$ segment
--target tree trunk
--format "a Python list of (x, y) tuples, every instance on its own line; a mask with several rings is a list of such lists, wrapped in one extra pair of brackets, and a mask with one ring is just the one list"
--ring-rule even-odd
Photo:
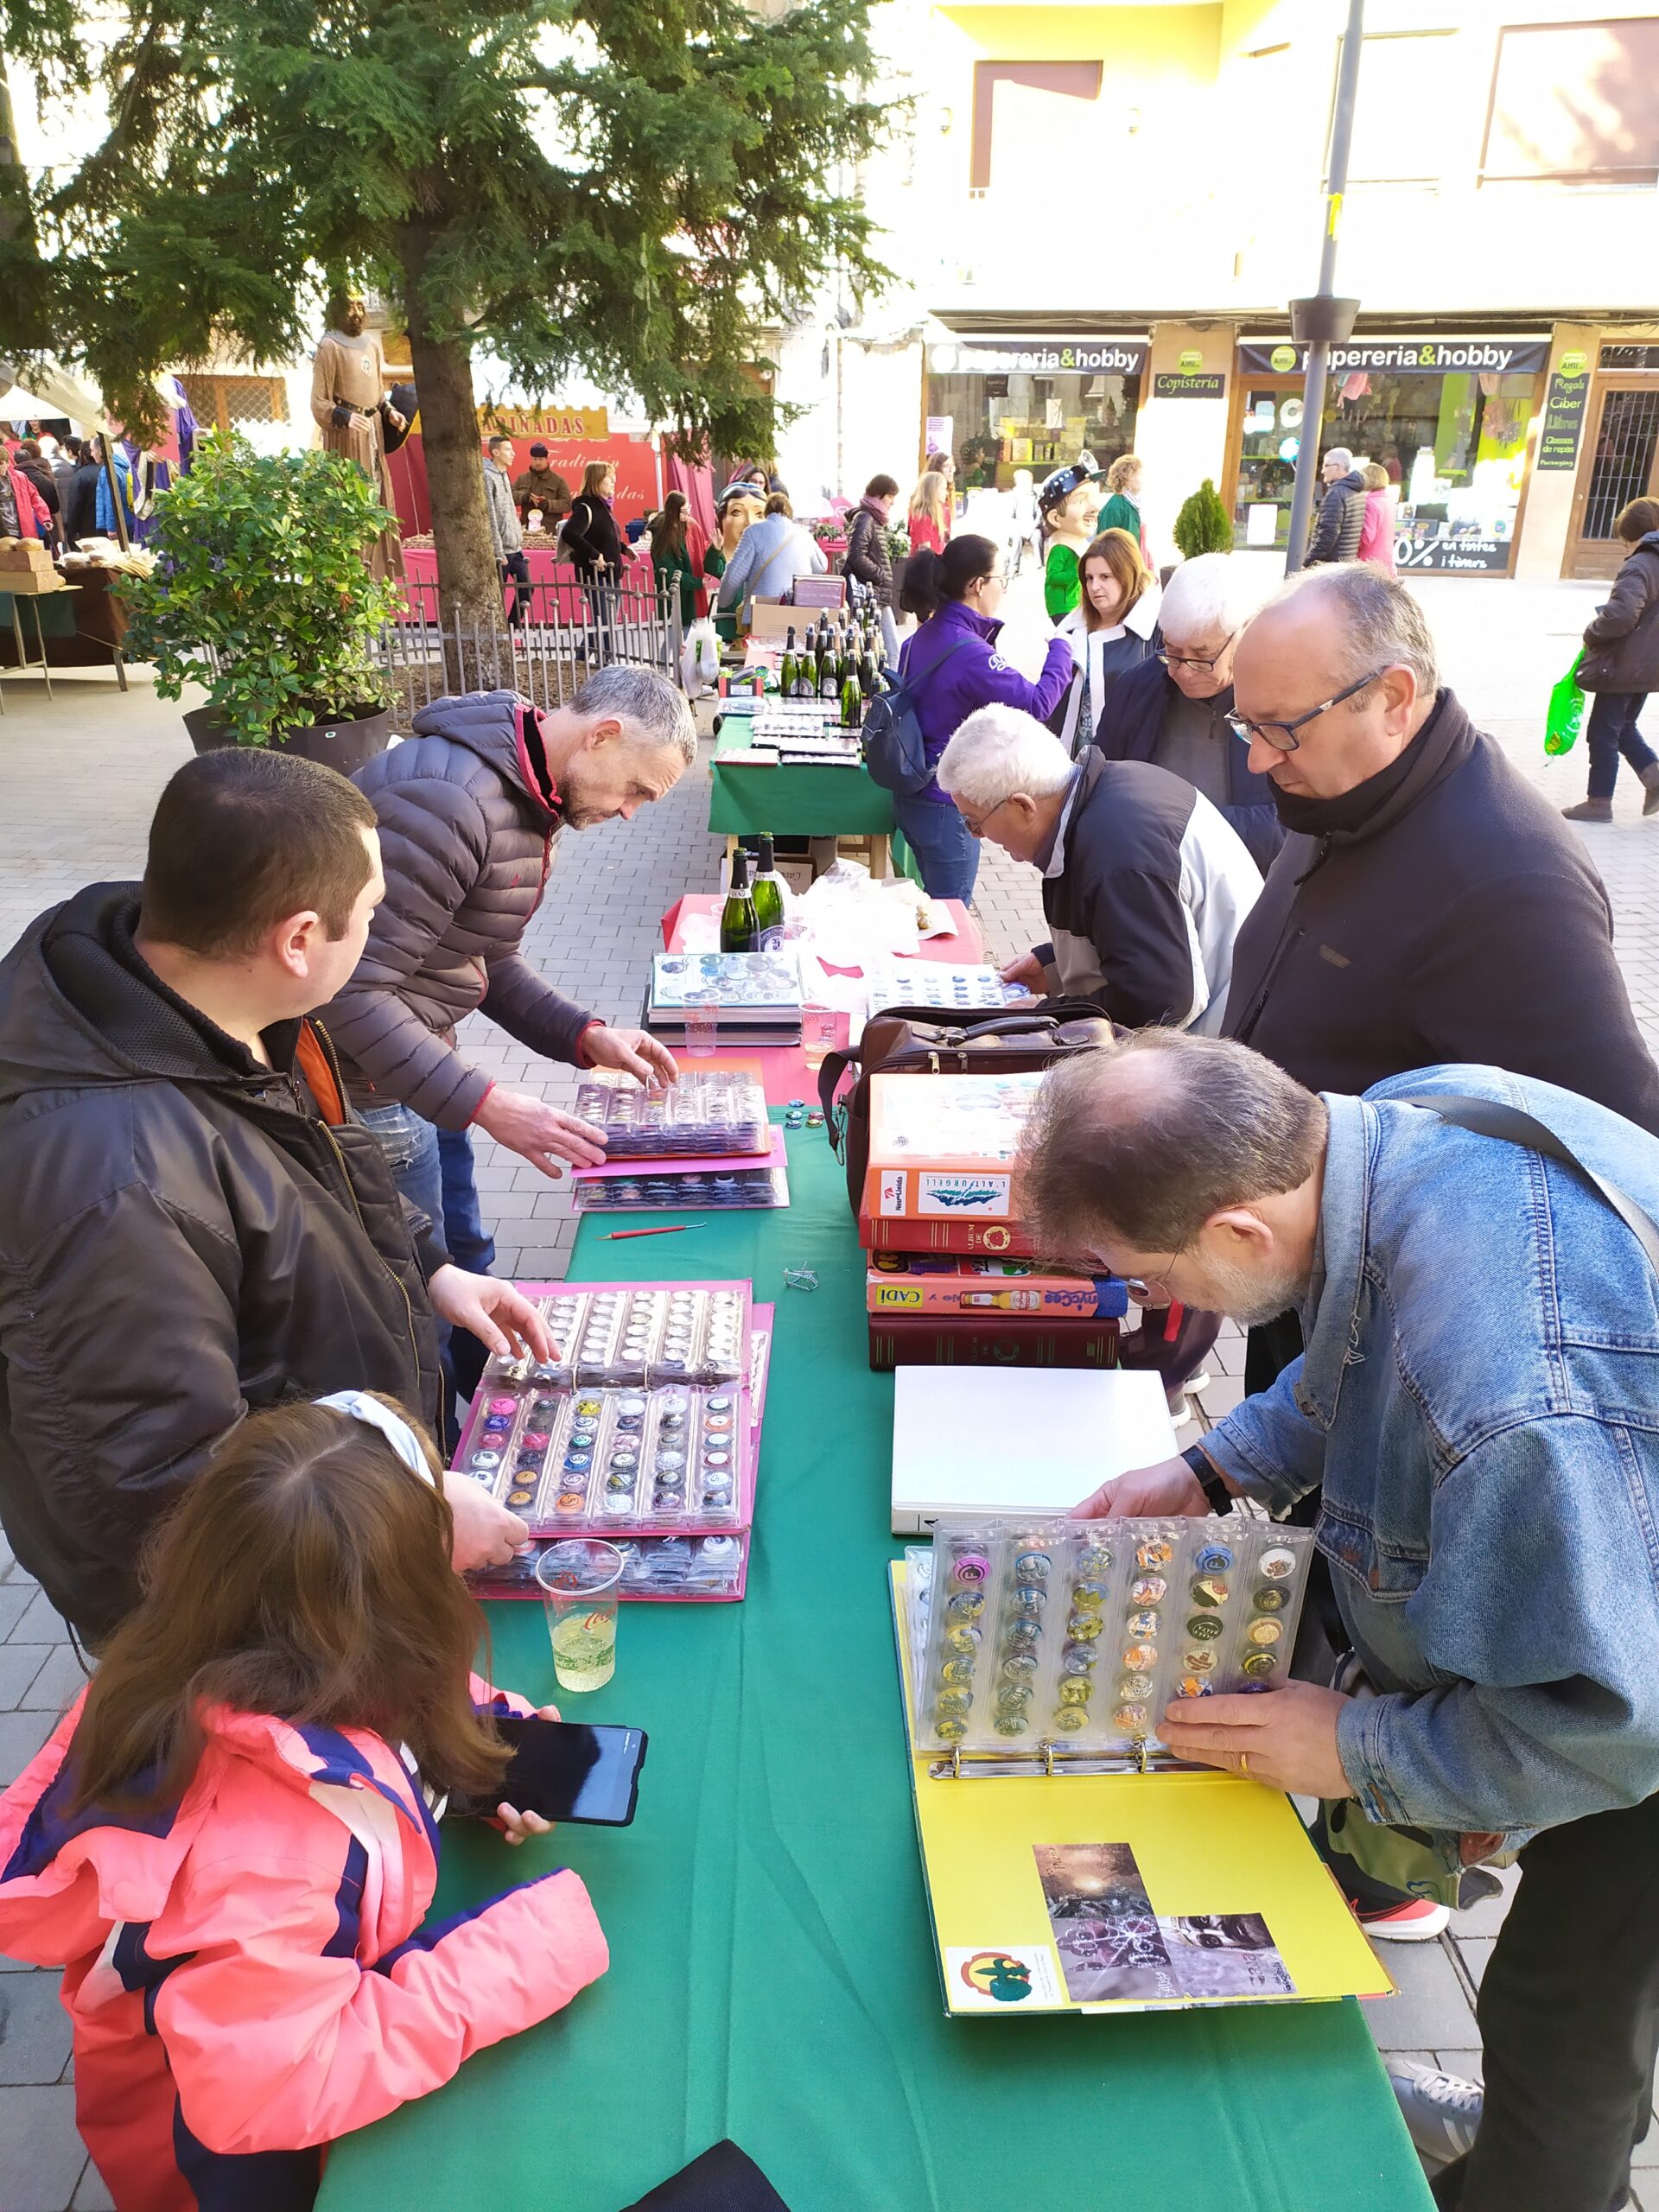
[[(503, 600), (492, 543), (481, 468), (481, 451), (472, 377), (471, 346), (464, 338), (434, 338), (423, 297), (423, 279), (430, 233), (411, 227), (404, 238), (404, 305), (417, 395), (438, 571), (440, 617), (451, 653), (456, 624), (490, 633), (503, 625)], [(453, 688), (474, 688), (452, 669), (448, 678)]]

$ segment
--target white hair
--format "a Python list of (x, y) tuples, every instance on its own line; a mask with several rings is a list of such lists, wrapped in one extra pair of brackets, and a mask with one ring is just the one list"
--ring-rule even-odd
[(1344, 447), (1338, 446), (1327, 449), (1324, 456), (1325, 465), (1338, 465), (1344, 474), (1352, 471), (1354, 465), (1354, 457), (1351, 450)]
[(1259, 610), (1265, 594), (1264, 583), (1257, 580), (1254, 565), (1226, 553), (1211, 553), (1191, 558), (1178, 566), (1163, 592), (1159, 623), (1166, 637), (1185, 645), (1235, 636)]
[(949, 741), (935, 771), (939, 786), (948, 796), (963, 798), (979, 814), (988, 810), (1019, 793), (1038, 800), (1052, 797), (1067, 788), (1074, 772), (1074, 763), (1061, 741), (1030, 713), (1007, 705), (992, 704), (976, 711), (963, 722)]

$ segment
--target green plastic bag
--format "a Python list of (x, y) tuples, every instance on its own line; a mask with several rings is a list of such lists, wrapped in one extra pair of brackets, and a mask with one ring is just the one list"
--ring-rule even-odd
[(1577, 678), (1585, 655), (1581, 649), (1567, 673), (1554, 687), (1549, 696), (1544, 744), (1547, 755), (1559, 757), (1569, 752), (1580, 736), (1584, 719), (1585, 694)]

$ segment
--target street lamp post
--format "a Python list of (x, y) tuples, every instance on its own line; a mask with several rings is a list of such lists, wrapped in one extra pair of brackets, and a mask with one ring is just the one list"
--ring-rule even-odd
[(1347, 23), (1343, 40), (1330, 148), (1318, 289), (1312, 298), (1291, 302), (1293, 337), (1308, 342), (1302, 419), (1290, 518), (1286, 574), (1294, 574), (1303, 566), (1315, 486), (1320, 468), (1320, 437), (1331, 342), (1351, 334), (1358, 302), (1333, 296), (1338, 238), (1347, 179), (1363, 37), (1363, 0), (1349, 0)]

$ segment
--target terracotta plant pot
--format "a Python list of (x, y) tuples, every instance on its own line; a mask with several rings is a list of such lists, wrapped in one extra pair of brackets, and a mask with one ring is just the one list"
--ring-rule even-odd
[[(388, 747), (392, 733), (391, 709), (374, 709), (358, 716), (279, 728), (271, 742), (286, 753), (329, 766), (348, 778)], [(201, 708), (186, 711), (183, 719), (196, 753), (226, 748), (235, 742), (213, 709)]]

